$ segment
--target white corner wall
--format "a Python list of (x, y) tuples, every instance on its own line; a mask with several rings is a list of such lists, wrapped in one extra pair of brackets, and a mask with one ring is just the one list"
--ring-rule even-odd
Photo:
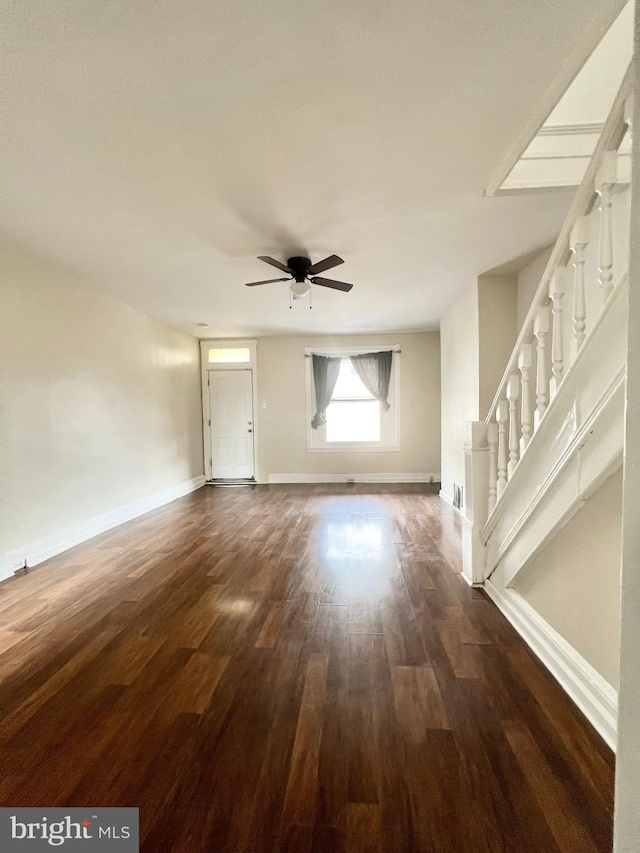
[[(366, 478), (377, 474), (392, 481), (398, 475), (411, 480), (411, 475), (440, 474), (440, 358), (439, 335), (436, 331), (420, 333), (355, 336), (278, 336), (259, 338), (257, 344), (257, 376), (258, 398), (257, 429), (259, 478), (261, 482), (333, 481), (346, 473)], [(390, 344), (400, 344), (401, 449), (396, 451), (307, 453), (306, 367), (305, 347), (376, 347)]]
[(464, 484), (465, 468), (464, 437), (466, 421), (479, 420), (479, 356), (478, 289), (476, 282), (459, 297), (442, 318), (440, 322), (442, 423), (441, 434), (441, 473), (443, 497), (450, 502), (453, 495), (453, 482)]
[(549, 246), (536, 255), (517, 275), (517, 329), (519, 334), (541, 281), (544, 272), (554, 247)]
[(478, 277), (478, 306), (479, 354), (479, 418), (484, 419), (488, 413), (513, 350), (519, 329), (517, 322), (518, 298), (517, 280), (515, 276), (486, 274)]
[(0, 576), (12, 573), (11, 563), (34, 550), (47, 555), (118, 522), (198, 486), (203, 480), (199, 351), (197, 339), (164, 325), (95, 290), (53, 264), (7, 242), (0, 247), (1, 310), (0, 315), (0, 379), (2, 391), (0, 478)]

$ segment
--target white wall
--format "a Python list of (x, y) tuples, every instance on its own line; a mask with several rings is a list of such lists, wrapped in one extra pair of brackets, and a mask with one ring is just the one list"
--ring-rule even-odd
[(478, 278), (478, 296), (479, 364), (479, 415), (481, 420), (486, 417), (512, 353), (519, 329), (517, 321), (518, 299), (517, 277), (506, 275), (483, 275)]
[(453, 494), (453, 482), (463, 484), (465, 467), (464, 444), (465, 421), (479, 419), (479, 352), (478, 293), (477, 282), (460, 296), (442, 318), (440, 326), (441, 355), (442, 435), (442, 493), (450, 501)]
[(515, 583), (514, 589), (617, 690), (619, 681), (620, 578), (622, 502), (622, 474), (620, 470), (611, 477), (529, 565)]
[(199, 349), (195, 338), (168, 327), (104, 295), (49, 262), (8, 243), (1, 246), (0, 378), (2, 390), (0, 481), (2, 485), (0, 540), (0, 553), (22, 548), (34, 541), (203, 474), (202, 454)]
[(536, 255), (517, 275), (517, 320), (518, 332), (520, 331), (541, 281), (543, 274), (554, 246), (549, 246)]
[[(440, 358), (438, 333), (417, 333), (357, 336), (279, 336), (259, 338), (257, 345), (257, 364), (258, 409), (257, 416), (259, 477), (265, 483), (272, 474), (402, 473), (440, 473)], [(308, 453), (307, 446), (306, 371), (305, 347), (377, 347), (387, 344), (400, 344), (401, 447), (399, 451)]]
[(517, 310), (518, 290), (515, 276), (503, 275), (481, 275), (455, 302), (441, 319), (442, 463), (442, 493), (449, 501), (453, 493), (453, 483), (465, 484), (465, 457), (464, 452), (465, 422), (484, 419), (497, 390), (517, 337)]

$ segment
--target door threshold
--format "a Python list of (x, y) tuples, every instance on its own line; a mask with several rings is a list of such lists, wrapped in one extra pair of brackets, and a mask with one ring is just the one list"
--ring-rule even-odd
[(206, 485), (217, 486), (243, 486), (256, 485), (256, 481), (255, 478), (214, 478), (206, 482)]

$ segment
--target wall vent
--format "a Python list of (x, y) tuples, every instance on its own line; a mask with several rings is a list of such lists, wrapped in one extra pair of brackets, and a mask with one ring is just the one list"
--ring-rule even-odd
[(461, 484), (453, 483), (453, 506), (457, 509), (462, 509), (463, 503), (463, 487)]

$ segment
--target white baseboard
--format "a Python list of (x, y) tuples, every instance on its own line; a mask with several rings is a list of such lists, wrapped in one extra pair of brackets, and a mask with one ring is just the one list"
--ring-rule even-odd
[(440, 473), (347, 473), (325, 474), (295, 473), (277, 473), (268, 475), (268, 484), (323, 484), (352, 482), (357, 483), (440, 483)]
[(549, 670), (610, 747), (615, 752), (617, 737), (617, 717), (618, 695), (615, 689), (550, 625), (515, 590), (499, 588), (489, 580), (484, 583), (485, 590), (505, 616)]
[(12, 576), (15, 570), (25, 565), (25, 561), (31, 567), (67, 550), (97, 535), (144, 514), (198, 489), (205, 484), (204, 474), (193, 478), (141, 499), (116, 508), (98, 516), (76, 524), (55, 533), (50, 534), (22, 547), (0, 555), (0, 581)]

